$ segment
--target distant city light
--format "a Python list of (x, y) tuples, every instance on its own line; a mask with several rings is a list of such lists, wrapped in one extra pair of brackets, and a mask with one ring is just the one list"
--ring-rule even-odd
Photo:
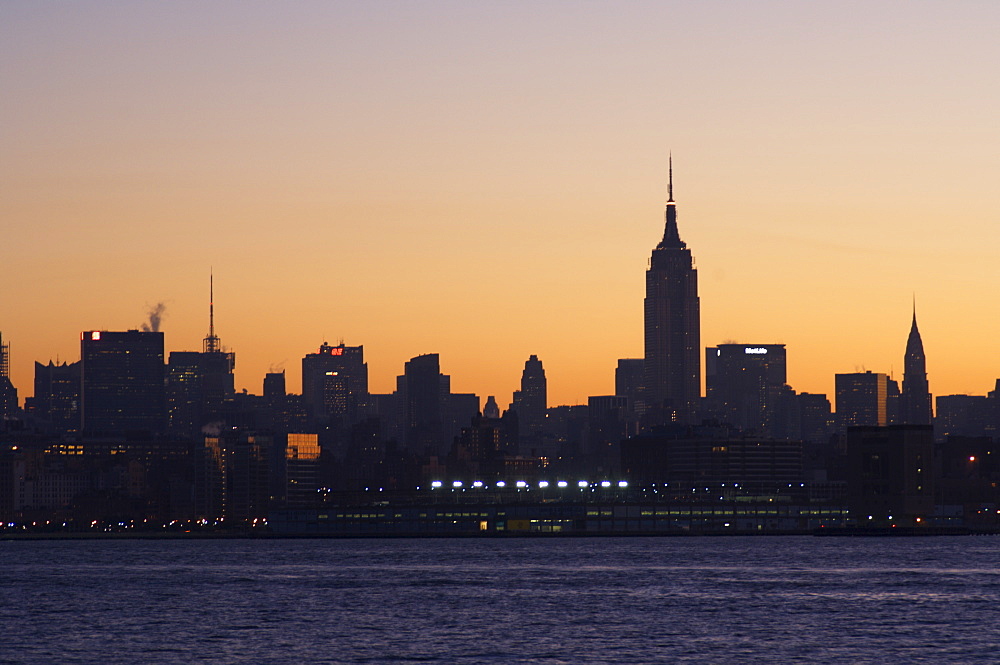
[(587, 481), (582, 480), (578, 482), (578, 487), (582, 488), (586, 488), (589, 486), (589, 482)]
[(538, 487), (543, 489), (548, 487), (550, 482), (546, 481), (541, 481), (538, 483)]
[(439, 488), (444, 484), (440, 481), (432, 481), (431, 486), (433, 488)]
[(611, 482), (609, 481), (602, 481), (600, 484), (602, 488), (607, 488), (611, 486)]
[(567, 487), (568, 483), (565, 481), (558, 481), (557, 484), (558, 487), (563, 488)]

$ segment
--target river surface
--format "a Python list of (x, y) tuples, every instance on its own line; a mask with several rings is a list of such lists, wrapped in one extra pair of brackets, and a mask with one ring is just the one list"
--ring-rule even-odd
[(0, 541), (0, 663), (540, 663), (1000, 663), (1000, 537), (844, 538), (729, 536), (725, 537), (300, 540), (172, 540)]

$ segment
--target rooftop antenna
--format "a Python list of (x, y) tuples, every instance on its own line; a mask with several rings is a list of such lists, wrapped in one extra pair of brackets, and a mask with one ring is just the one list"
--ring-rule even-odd
[(221, 346), (220, 339), (215, 335), (214, 324), (214, 270), (210, 268), (210, 324), (208, 336), (204, 340), (203, 349), (205, 353), (215, 353), (221, 351)]
[(669, 171), (668, 180), (668, 203), (674, 202), (673, 194), (672, 181), (672, 150), (668, 156)]

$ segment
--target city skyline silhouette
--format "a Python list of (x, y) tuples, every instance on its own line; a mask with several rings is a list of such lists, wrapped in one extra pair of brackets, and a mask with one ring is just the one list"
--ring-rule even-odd
[(2, 110), (3, 262), (7, 282), (0, 328), (11, 347), (11, 375), (22, 396), (30, 395), (32, 362), (77, 360), (80, 331), (137, 329), (160, 302), (168, 350), (197, 350), (205, 334), (206, 274), (216, 271), (216, 327), (239, 358), (235, 386), (257, 393), (266, 371), (284, 365), (294, 388), (299, 357), (324, 341), (366, 345), (373, 391), (387, 392), (407, 358), (437, 352), (456, 389), (508, 400), (529, 354), (546, 362), (551, 404), (584, 403), (588, 395), (612, 393), (616, 359), (642, 357), (643, 277), (650, 248), (660, 236), (670, 149), (678, 159), (675, 184), (684, 232), (699, 271), (702, 348), (730, 341), (786, 345), (789, 383), (799, 391), (833, 394), (833, 375), (865, 368), (901, 377), (911, 295), (916, 293), (933, 394), (985, 394), (1000, 373), (990, 354), (1000, 319), (985, 301), (1000, 276), (991, 251), (998, 208), (993, 191), (996, 95), (989, 66), (998, 54), (992, 29), (1000, 20), (993, 6), (911, 7), (901, 23), (897, 8), (875, 4), (851, 12), (775, 1), (753, 9), (679, 4), (572, 11), (555, 4), (524, 7), (357, 7), (349, 4), (303, 3), (294, 11), (226, 6), (172, 11), (98, 3), (54, 8), (11, 2), (2, 11), (3, 84), (13, 102)]

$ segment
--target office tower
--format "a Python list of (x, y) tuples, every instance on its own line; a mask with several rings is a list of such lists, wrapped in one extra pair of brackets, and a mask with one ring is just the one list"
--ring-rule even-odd
[(884, 427), (858, 427), (847, 431), (846, 440), (848, 471), (848, 501), (851, 513), (861, 527), (887, 527), (896, 525), (910, 527), (928, 526), (934, 507), (935, 471), (933, 432), (930, 425), (895, 425)]
[(209, 332), (203, 340), (202, 352), (184, 351), (170, 353), (167, 368), (167, 398), (168, 429), (173, 436), (190, 439), (199, 439), (203, 427), (212, 423), (221, 423), (226, 421), (226, 405), (234, 399), (235, 392), (234, 381), (235, 353), (224, 350), (214, 327), (214, 275), (210, 280)]
[(588, 423), (586, 451), (593, 466), (607, 472), (618, 469), (620, 457), (620, 442), (629, 436), (636, 434), (632, 426), (634, 421), (630, 418), (628, 398), (620, 396), (588, 396)]
[(143, 332), (132, 330), (126, 332), (88, 331), (81, 334), (81, 378), (82, 384), (81, 421), (84, 435), (120, 436), (128, 432), (161, 433), (165, 425), (165, 389), (164, 340), (163, 332)]
[(630, 359), (618, 359), (615, 375), (615, 395), (628, 398), (629, 402), (628, 409), (633, 418), (638, 418), (644, 410), (643, 397), (644, 366), (645, 362), (642, 358)]
[(17, 392), (10, 380), (9, 375), (9, 355), (10, 349), (9, 344), (4, 344), (0, 334), (0, 419), (11, 417), (15, 415), (18, 409), (18, 399)]
[(32, 408), (35, 415), (48, 422), (58, 431), (65, 433), (78, 430), (80, 423), (80, 414), (79, 410), (81, 395), (80, 362), (55, 364), (50, 360), (47, 366), (35, 361), (34, 388), (34, 396), (31, 400)]
[(700, 394), (700, 310), (697, 286), (697, 274), (690, 251), (679, 235), (672, 189), (672, 163), (671, 159), (664, 237), (652, 252), (646, 276), (646, 295), (644, 303), (645, 341), (644, 385), (646, 397), (646, 422), (651, 425), (672, 421), (694, 422)]
[(739, 428), (744, 432), (766, 437), (778, 436), (784, 433), (786, 427), (782, 396), (786, 382), (786, 351), (783, 344), (722, 344), (706, 349), (706, 401), (709, 412), (721, 422)]
[(545, 424), (545, 415), (547, 407), (547, 382), (542, 363), (534, 353), (526, 362), (522, 374), (520, 390), (513, 393), (512, 409), (517, 413), (520, 433), (522, 437), (536, 436), (543, 431)]
[(288, 433), (285, 451), (285, 505), (294, 508), (306, 508), (316, 505), (317, 501), (320, 455), (321, 451), (317, 434), (297, 433)]
[(903, 384), (900, 399), (902, 424), (927, 425), (931, 424), (931, 397), (928, 384), (924, 351), (920, 334), (918, 330), (914, 308), (912, 321), (905, 351)]
[(333, 347), (324, 342), (315, 353), (308, 354), (302, 358), (302, 396), (314, 423), (326, 423), (333, 416), (345, 416), (348, 422), (354, 422), (368, 406), (368, 368), (364, 361), (363, 346), (351, 347), (342, 344)]
[(825, 394), (798, 393), (794, 398), (795, 410), (795, 420), (792, 438), (796, 438), (808, 443), (821, 444), (827, 442), (830, 436), (833, 420), (830, 402)]
[(991, 437), (996, 431), (996, 409), (995, 398), (984, 396), (949, 395), (936, 397), (936, 409), (935, 428), (938, 436), (942, 438), (963, 436), (970, 437)]
[(889, 378), (885, 374), (868, 372), (835, 374), (836, 406), (836, 418), (839, 429), (854, 426), (884, 426), (888, 424), (887, 402), (889, 390)]
[(424, 354), (413, 358), (405, 363), (403, 376), (397, 377), (398, 404), (400, 411), (403, 437), (407, 449), (413, 453), (444, 456), (450, 447), (450, 441), (445, 438), (445, 420), (447, 416), (447, 399), (450, 394), (450, 377), (440, 373), (439, 354)]
[(488, 396), (488, 397), (483, 409), (483, 417), (489, 419), (499, 419), (501, 414), (497, 403), (494, 396)]
[(270, 372), (265, 375), (263, 383), (263, 396), (267, 399), (271, 400), (276, 399), (283, 400), (287, 394), (286, 388), (285, 373), (283, 372)]

